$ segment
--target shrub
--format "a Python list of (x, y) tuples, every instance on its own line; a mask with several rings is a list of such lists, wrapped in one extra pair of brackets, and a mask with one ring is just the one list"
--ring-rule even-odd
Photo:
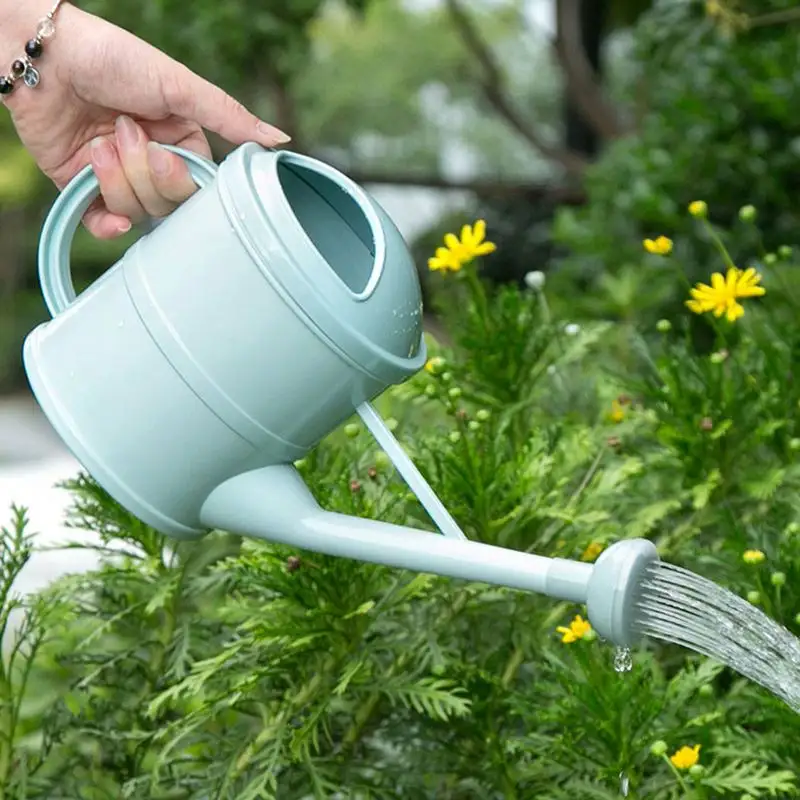
[[(22, 654), (0, 677), (0, 796), (8, 798), (452, 798), (648, 798), (793, 796), (800, 753), (800, 719), (789, 708), (720, 665), (676, 647), (645, 643), (632, 654), (633, 670), (616, 672), (614, 649), (596, 637), (581, 608), (497, 587), (416, 575), (215, 532), (199, 543), (172, 544), (120, 509), (88, 476), (70, 483), (75, 498), (70, 524), (97, 532), (109, 551), (100, 571), (64, 580), (43, 596), (31, 598)], [(381, 410), (471, 539), (520, 550), (591, 561), (610, 543), (626, 537), (652, 537), (663, 556), (750, 597), (773, 617), (800, 634), (799, 389), (791, 370), (798, 343), (793, 295), (780, 289), (786, 267), (776, 259), (757, 276), (732, 275), (740, 284), (766, 288), (765, 296), (743, 298), (741, 318), (714, 317), (715, 349), (699, 357), (687, 343), (688, 308), (676, 323), (651, 323), (641, 337), (627, 324), (625, 360), (621, 362), (618, 326), (559, 318), (541, 275), (529, 275), (526, 288), (486, 288), (476, 252), (490, 250), (477, 224), (435, 256), (436, 280), (449, 281), (455, 345), (433, 348), (426, 370), (380, 398)], [(351, 420), (297, 465), (325, 508), (429, 529), (424, 513), (363, 428)], [(29, 548), (21, 511), (3, 535), (4, 597)], [(689, 299), (676, 257), (658, 256)], [(723, 311), (733, 307), (732, 290), (719, 291)], [(725, 272), (726, 250), (719, 239), (720, 269)]]
[(637, 303), (626, 310), (641, 319), (652, 314), (679, 313), (679, 292), (668, 276), (638, 271), (638, 242), (658, 231), (680, 240), (681, 255), (690, 266), (690, 278), (697, 279), (710, 254), (711, 242), (701, 237), (687, 237), (686, 205), (699, 197), (710, 203), (712, 219), (728, 228), (728, 245), (735, 260), (753, 251), (753, 226), (736, 218), (737, 207), (747, 201), (759, 207), (761, 233), (766, 250), (797, 242), (798, 223), (794, 189), (800, 169), (800, 134), (795, 113), (800, 85), (796, 55), (796, 28), (785, 15), (793, 4), (779, 0), (748, 0), (744, 2), (677, 2), (661, 0), (640, 19), (633, 32), (633, 60), (636, 76), (624, 96), (638, 112), (637, 133), (613, 143), (586, 176), (587, 205), (580, 209), (562, 209), (554, 227), (554, 239), (569, 250), (562, 264), (564, 278), (579, 292), (575, 300), (585, 312), (619, 315), (619, 289), (612, 291), (615, 282), (628, 286)]

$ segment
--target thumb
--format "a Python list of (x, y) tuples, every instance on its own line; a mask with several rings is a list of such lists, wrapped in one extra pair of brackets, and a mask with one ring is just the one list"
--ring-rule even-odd
[(189, 120), (219, 135), (232, 144), (241, 144), (251, 140), (267, 147), (288, 143), (292, 138), (277, 128), (261, 120), (253, 114), (241, 103), (216, 86), (181, 65), (176, 64), (174, 74), (164, 79), (163, 95), (170, 113)]

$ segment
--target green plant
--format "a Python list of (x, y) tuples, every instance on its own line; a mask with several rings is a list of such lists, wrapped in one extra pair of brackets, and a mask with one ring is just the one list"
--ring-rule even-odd
[[(8, 798), (282, 798), (600, 798), (700, 799), (796, 796), (800, 758), (800, 719), (790, 709), (720, 665), (673, 646), (649, 643), (634, 651), (631, 672), (616, 672), (613, 647), (597, 638), (582, 608), (515, 591), (398, 571), (215, 532), (199, 542), (171, 544), (119, 507), (84, 475), (69, 483), (75, 499), (70, 524), (99, 534), (104, 563), (98, 571), (60, 581), (55, 610), (37, 627), (48, 635), (30, 656), (29, 697), (48, 687), (47, 701), (25, 716), (25, 735), (11, 739), (15, 762), (31, 764), (22, 790), (15, 770), (0, 787)], [(438, 258), (452, 303), (443, 310), (457, 320), (452, 348), (433, 343), (427, 368), (378, 400), (384, 416), (471, 539), (523, 551), (591, 561), (610, 543), (626, 537), (652, 537), (662, 555), (747, 596), (797, 634), (800, 628), (800, 507), (796, 501), (800, 436), (794, 424), (800, 391), (788, 377), (797, 345), (792, 298), (778, 289), (787, 266), (776, 258), (763, 272), (764, 297), (747, 301), (743, 318), (716, 322), (713, 353), (698, 356), (688, 339), (689, 308), (680, 323), (659, 323), (631, 344), (624, 370), (619, 368), (615, 327), (559, 319), (543, 279), (531, 280), (531, 288), (491, 287), (476, 253), (490, 250), (475, 226)], [(358, 421), (348, 421), (296, 465), (323, 507), (430, 530), (423, 510)], [(663, 266), (687, 292), (677, 258), (669, 255)]]

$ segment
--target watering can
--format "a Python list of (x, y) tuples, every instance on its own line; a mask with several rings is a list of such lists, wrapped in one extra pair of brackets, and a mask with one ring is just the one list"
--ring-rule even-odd
[[(319, 160), (246, 142), (218, 165), (176, 147), (200, 190), (134, 244), (102, 277), (77, 297), (70, 276), (70, 244), (83, 215), (100, 190), (90, 166), (79, 173), (56, 199), (42, 229), (38, 258), (40, 285), (52, 319), (33, 330), (24, 342), (23, 359), (30, 386), (45, 415), (78, 461), (117, 502), (155, 530), (179, 540), (197, 539), (215, 528), (331, 555), (535, 592), (588, 605), (588, 615), (600, 635), (621, 646), (633, 642), (633, 598), (642, 573), (658, 556), (648, 540), (624, 540), (607, 549), (594, 565), (469, 542), (369, 401), (420, 370), (426, 361), (420, 286), (415, 266), (402, 236), (381, 206), (358, 185)], [(439, 528), (439, 534), (322, 510), (292, 464), (356, 411)]]

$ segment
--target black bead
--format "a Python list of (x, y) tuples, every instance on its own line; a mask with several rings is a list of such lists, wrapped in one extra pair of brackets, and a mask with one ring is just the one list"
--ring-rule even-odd
[(14, 78), (18, 78), (22, 76), (26, 69), (26, 63), (19, 58), (12, 63), (11, 68), (11, 74)]
[(43, 46), (41, 41), (37, 39), (30, 39), (25, 46), (25, 51), (28, 56), (33, 59), (40, 57), (43, 52)]
[(6, 95), (10, 93), (13, 89), (13, 82), (5, 77), (0, 77), (0, 95)]

